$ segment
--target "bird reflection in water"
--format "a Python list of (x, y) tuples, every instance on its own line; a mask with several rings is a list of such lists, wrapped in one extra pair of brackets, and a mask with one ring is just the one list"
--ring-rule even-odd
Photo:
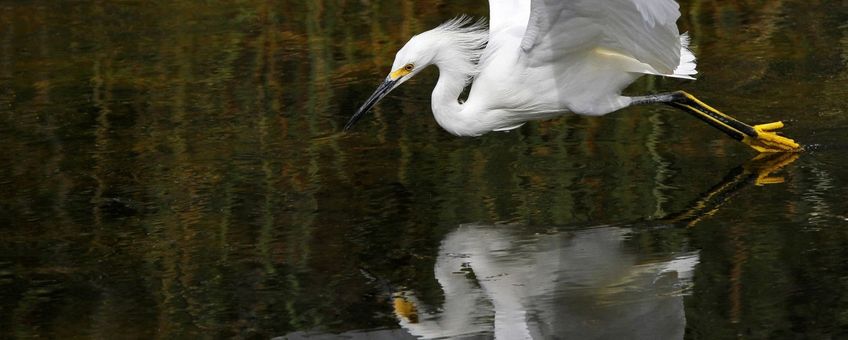
[(676, 233), (711, 216), (743, 189), (752, 185), (764, 185), (784, 182), (775, 172), (797, 159), (796, 153), (762, 155), (730, 171), (724, 179), (691, 203), (687, 209), (659, 220), (556, 231), (539, 232), (520, 225), (493, 225), (475, 224), (463, 225), (447, 235), (441, 244), (433, 273), (445, 295), (442, 306), (430, 306), (418, 299), (414, 290), (395, 290), (392, 294), (395, 314), (401, 326), (414, 336), (425, 338), (451, 338), (475, 336), (493, 336), (499, 339), (539, 339), (544, 338), (683, 339), (686, 323), (683, 297), (691, 290), (694, 270), (699, 261), (698, 251), (689, 247), (684, 236), (668, 250), (657, 254), (636, 251), (627, 241), (647, 232)]

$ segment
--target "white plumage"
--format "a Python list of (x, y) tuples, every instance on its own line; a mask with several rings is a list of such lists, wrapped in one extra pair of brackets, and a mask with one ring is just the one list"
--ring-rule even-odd
[[(413, 37), (397, 54), (388, 77), (345, 126), (346, 131), (386, 94), (431, 64), (439, 69), (440, 76), (432, 94), (432, 110), (437, 123), (450, 133), (460, 136), (476, 136), (492, 131), (511, 130), (530, 120), (546, 119), (569, 113), (597, 116), (606, 114), (634, 104), (665, 103), (685, 110), (731, 136), (761, 151), (791, 151), (800, 148), (797, 144), (757, 126), (751, 127), (707, 106), (690, 95), (682, 92), (640, 97), (623, 97), (620, 91), (644, 74), (690, 79), (696, 74), (695, 56), (688, 49), (689, 37), (679, 33), (676, 22), (680, 15), (678, 4), (672, 0), (490, 0), (490, 27), (462, 16)], [(471, 88), (466, 103), (460, 103), (458, 97), (470, 83)], [(783, 125), (775, 123), (763, 125), (769, 129)]]
[[(476, 136), (490, 131), (512, 129), (529, 120), (550, 118), (569, 112), (590, 115), (601, 115), (628, 106), (630, 99), (620, 96), (621, 90), (644, 73), (688, 78), (695, 73), (694, 57), (686, 48), (687, 38), (678, 33), (676, 21), (679, 14), (677, 4), (671, 0), (587, 0), (571, 1), (549, 0), (524, 1), (518, 0), (491, 0), (490, 5), (490, 30), (481, 21), (475, 22), (464, 16), (449, 21), (434, 29), (414, 36), (397, 54), (391, 70), (397, 70), (408, 64), (415, 65), (411, 73), (396, 80), (393, 89), (431, 64), (439, 67), (440, 77), (432, 96), (432, 109), (438, 123), (447, 131), (460, 136)], [(473, 83), (467, 102), (463, 104), (458, 103), (458, 96), (473, 79)]]

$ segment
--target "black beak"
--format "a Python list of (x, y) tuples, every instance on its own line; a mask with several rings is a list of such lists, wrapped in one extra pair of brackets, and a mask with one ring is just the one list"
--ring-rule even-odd
[(387, 78), (375, 91), (349, 120), (343, 129), (346, 131), (350, 130), (354, 124), (358, 121), (378, 102), (384, 97), (393, 89), (395, 84), (398, 80), (391, 80)]

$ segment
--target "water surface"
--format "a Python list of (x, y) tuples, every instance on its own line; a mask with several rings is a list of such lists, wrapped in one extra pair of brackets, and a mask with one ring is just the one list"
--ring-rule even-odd
[(689, 31), (701, 74), (696, 82), (644, 77), (626, 91), (635, 94), (685, 89), (718, 108), (752, 123), (787, 120), (786, 134), (809, 146), (799, 157), (754, 158), (752, 151), (683, 113), (657, 106), (633, 108), (598, 118), (571, 116), (477, 138), (455, 138), (440, 129), (430, 114), (429, 95), (438, 73), (428, 70), (393, 93), (349, 134), (339, 133), (344, 123), (387, 72), (395, 51), (411, 36), (458, 14), (486, 15), (484, 1), (282, 1), (216, 3), (154, 2), (119, 3), (8, 2), (0, 5), (0, 160), (0, 336), (68, 338), (335, 337), (574, 336), (668, 338), (838, 338), (848, 335), (848, 139), (848, 67), (848, 6), (834, 1), (682, 1), (681, 31)]

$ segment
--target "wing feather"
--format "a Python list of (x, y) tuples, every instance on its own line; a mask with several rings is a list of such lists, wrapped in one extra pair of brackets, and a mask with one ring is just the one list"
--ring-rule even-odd
[(532, 0), (529, 22), (521, 44), (522, 49), (533, 63), (551, 63), (571, 53), (599, 48), (610, 50), (635, 59), (652, 67), (663, 74), (673, 74), (680, 62), (681, 47), (680, 36), (676, 23), (679, 16), (679, 6), (674, 0)]

